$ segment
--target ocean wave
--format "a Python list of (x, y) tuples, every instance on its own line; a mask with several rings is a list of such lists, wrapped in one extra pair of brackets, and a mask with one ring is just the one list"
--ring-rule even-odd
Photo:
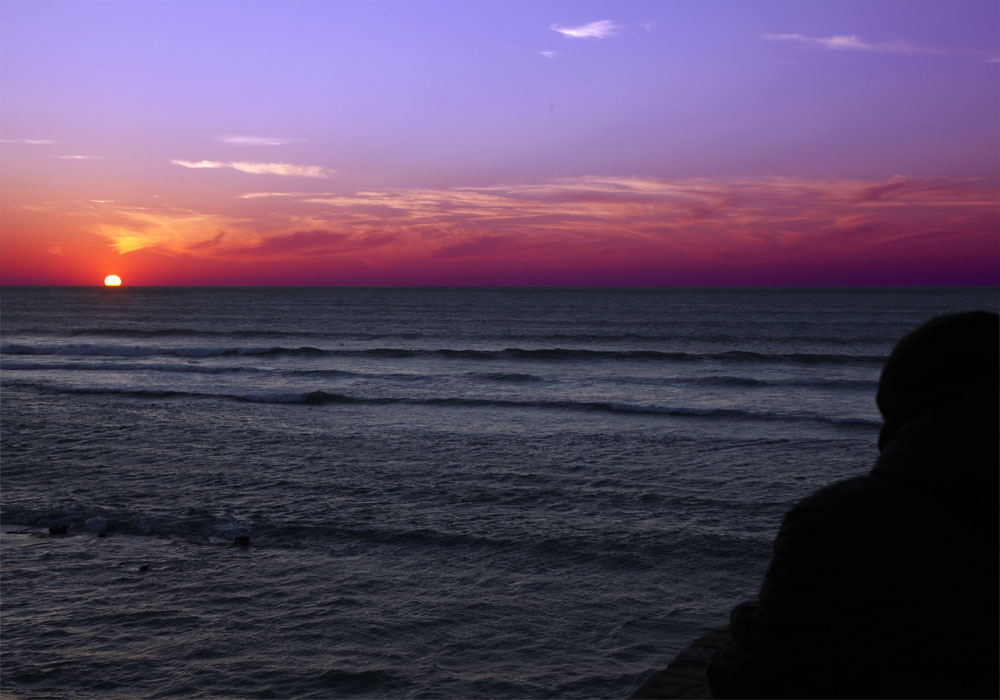
[(320, 356), (330, 354), (335, 352), (308, 346), (293, 348), (276, 346), (264, 347), (172, 347), (105, 345), (87, 344), (31, 345), (15, 343), (0, 344), (0, 354), (45, 356), (49, 355), (70, 356), (143, 357), (168, 356), (198, 358), (230, 356), (272, 356), (277, 355)]
[(814, 378), (771, 378), (765, 379), (740, 376), (696, 376), (694, 377), (670, 377), (661, 379), (665, 383), (674, 383), (727, 386), (752, 387), (790, 387), (832, 389), (856, 389), (873, 390), (877, 388), (878, 381), (873, 379), (836, 379)]
[(4, 386), (27, 386), (47, 392), (67, 394), (104, 394), (138, 398), (165, 399), (185, 398), (194, 399), (221, 399), (255, 403), (319, 405), (335, 404), (376, 405), (392, 405), (533, 409), (542, 409), (681, 417), (760, 421), (817, 422), (860, 427), (877, 427), (879, 422), (866, 419), (838, 418), (814, 414), (786, 414), (762, 412), (731, 408), (707, 408), (634, 404), (615, 402), (558, 400), (552, 399), (528, 400), (446, 397), (355, 396), (328, 392), (322, 390), (304, 391), (262, 389), (246, 391), (196, 391), (154, 388), (90, 387), (71, 387), (42, 382), (4, 380)]
[(396, 339), (411, 340), (424, 338), (426, 334), (421, 332), (366, 333), (362, 332), (304, 331), (272, 329), (251, 329), (213, 330), (185, 328), (142, 329), (118, 327), (100, 328), (80, 328), (62, 331), (37, 328), (20, 329), (12, 332), (21, 335), (128, 338), (201, 338), (306, 338), (348, 340), (363, 340)]
[[(38, 362), (5, 360), (0, 365), (0, 369), (5, 370), (113, 371), (144, 371), (213, 374), (233, 374), (237, 373), (258, 374), (275, 374), (278, 370), (240, 366), (196, 365), (188, 364), (163, 364), (116, 362)], [(336, 370), (322, 370), (326, 372), (340, 372)]]
[(131, 357), (168, 356), (197, 358), (231, 356), (252, 356), (365, 357), (399, 359), (427, 357), (441, 357), (468, 360), (498, 360), (502, 359), (558, 361), (587, 360), (613, 360), (679, 362), (717, 361), (739, 363), (790, 363), (811, 365), (881, 364), (886, 360), (883, 356), (816, 353), (762, 353), (740, 350), (710, 353), (671, 352), (652, 350), (602, 350), (554, 348), (486, 350), (441, 348), (437, 349), (392, 348), (388, 347), (363, 349), (327, 349), (308, 346), (290, 347), (276, 346), (224, 347), (171, 347), (84, 344), (32, 345), (21, 343), (7, 343), (0, 346), (0, 353), (12, 355), (123, 356)]
[(289, 369), (267, 368), (237, 365), (227, 365), (175, 363), (117, 362), (38, 362), (15, 360), (5, 360), (0, 365), (0, 370), (45, 371), (78, 371), (159, 372), (218, 375), (235, 374), (283, 376), (303, 376), (335, 378), (348, 377), (359, 377), (401, 380), (423, 381), (439, 379), (436, 375), (409, 373), (367, 373), (328, 368), (306, 369)]
[[(391, 339), (402, 340), (462, 338), (464, 334), (423, 332), (353, 332), (292, 330), (269, 328), (223, 330), (190, 328), (167, 328), (145, 329), (121, 327), (96, 327), (59, 330), (40, 328), (23, 328), (11, 330), (11, 334), (55, 337), (128, 338), (253, 338), (264, 339), (287, 338), (370, 341)], [(675, 343), (679, 341), (738, 344), (745, 340), (746, 334), (707, 332), (699, 326), (686, 332), (682, 329), (672, 328), (670, 333), (602, 332), (560, 333), (476, 333), (469, 336), (481, 340), (497, 342), (565, 343), (616, 343), (631, 342), (654, 343)], [(835, 345), (882, 344), (886, 338), (880, 333), (876, 334), (843, 336), (826, 333), (790, 335), (786, 333), (764, 334), (757, 332), (752, 335), (759, 342), (800, 343)]]
[(464, 376), (476, 379), (483, 379), (491, 381), (520, 383), (525, 382), (542, 382), (544, 378), (534, 375), (525, 373), (503, 372), (467, 372)]
[(136, 513), (127, 509), (113, 509), (98, 507), (78, 506), (46, 508), (28, 508), (15, 504), (5, 507), (0, 514), (0, 521), (5, 525), (17, 525), (35, 528), (46, 528), (55, 525), (65, 525), (71, 534), (111, 532), (130, 535), (187, 537), (207, 542), (232, 543), (237, 536), (249, 534), (252, 528), (249, 523), (219, 518), (196, 512), (181, 515)]
[[(53, 393), (76, 395), (115, 395), (134, 398), (151, 398), (168, 399), (177, 398), (210, 399), (215, 398), (258, 403), (291, 404), (360, 403), (359, 399), (321, 391), (302, 392), (274, 390), (257, 390), (229, 392), (219, 391), (192, 391), (176, 389), (152, 388), (94, 387), (78, 387), (62, 386), (50, 383), (15, 380), (3, 380), (2, 386), (26, 386)], [(383, 403), (386, 401), (374, 400), (371, 403)]]
[(206, 543), (233, 544), (236, 537), (245, 536), (255, 545), (295, 546), (311, 542), (363, 542), (382, 545), (456, 547), (483, 547), (506, 548), (518, 545), (515, 540), (472, 534), (443, 532), (429, 528), (406, 529), (352, 525), (341, 523), (287, 522), (258, 522), (221, 517), (191, 509), (185, 513), (148, 514), (123, 508), (116, 509), (81, 505), (65, 507), (31, 508), (13, 504), (0, 511), (0, 523), (37, 529), (37, 534), (44, 534), (47, 527), (65, 525), (68, 534), (105, 533), (160, 537), (174, 537)]
[[(438, 381), (443, 377), (456, 376), (493, 382), (524, 383), (545, 382), (544, 378), (530, 373), (510, 372), (465, 372), (460, 375), (392, 372), (360, 372), (329, 368), (303, 369), (286, 369), (231, 365), (129, 362), (87, 362), (83, 361), (65, 362), (5, 360), (0, 364), (0, 370), (43, 371), (74, 371), (159, 372), (219, 375), (236, 374), (335, 378), (352, 377), (386, 379), (404, 381)], [(853, 389), (874, 390), (878, 383), (876, 379), (774, 378), (762, 379), (751, 376), (714, 376), (616, 377), (617, 381), (640, 384), (691, 384), (707, 386), (766, 387), (795, 387), (821, 389)]]
[[(401, 547), (410, 552), (415, 548), (492, 550), (498, 552), (528, 549), (548, 557), (573, 558), (591, 561), (596, 558), (649, 557), (669, 553), (674, 545), (657, 536), (608, 532), (602, 535), (584, 534), (525, 538), (506, 536), (496, 533), (455, 531), (426, 526), (416, 527), (338, 522), (257, 520), (212, 514), (194, 507), (182, 512), (146, 513), (123, 508), (83, 505), (28, 507), (12, 503), (0, 510), (0, 522), (9, 533), (11, 526), (31, 529), (19, 532), (43, 536), (51, 526), (66, 526), (65, 535), (126, 535), (183, 539), (204, 544), (235, 545), (238, 538), (245, 538), (252, 546), (275, 547), (343, 546), (349, 545)], [(755, 540), (752, 535), (686, 528), (683, 532), (663, 532), (664, 536), (696, 537), (717, 549), (736, 550)], [(560, 497), (558, 491), (548, 491), (538, 496), (549, 501)]]
[[(119, 362), (112, 361), (100, 362), (73, 361), (64, 362), (12, 360), (0, 362), (0, 371), (68, 371), (158, 372), (183, 374), (281, 376), (339, 378), (362, 378), (414, 382), (436, 382), (445, 377), (459, 376), (474, 380), (508, 383), (537, 383), (547, 381), (542, 377), (534, 374), (517, 372), (465, 372), (459, 375), (407, 372), (360, 372), (330, 368), (298, 369), (265, 368), (252, 366), (179, 363)], [(641, 384), (670, 384), (754, 388), (779, 387), (795, 387), (816, 389), (873, 391), (879, 382), (875, 379), (777, 378), (766, 379), (744, 376), (709, 376), (615, 377), (615, 382)]]

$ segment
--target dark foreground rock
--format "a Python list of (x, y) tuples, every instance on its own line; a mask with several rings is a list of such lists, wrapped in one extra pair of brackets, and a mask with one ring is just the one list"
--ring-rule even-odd
[(696, 639), (691, 644), (676, 655), (667, 668), (654, 674), (630, 697), (635, 700), (681, 698), (712, 698), (706, 675), (707, 666), (720, 648), (731, 640), (728, 625), (708, 631)]

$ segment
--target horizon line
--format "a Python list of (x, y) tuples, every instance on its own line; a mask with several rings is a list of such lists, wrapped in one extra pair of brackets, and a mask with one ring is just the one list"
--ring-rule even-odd
[(1000, 289), (1000, 283), (964, 283), (928, 282), (924, 283), (815, 284), (772, 283), (750, 284), (616, 284), (590, 285), (554, 284), (527, 285), (523, 284), (496, 285), (430, 284), (381, 284), (359, 285), (315, 284), (154, 284), (147, 285), (125, 284), (110, 287), (103, 284), (0, 283), (0, 288), (27, 288), (31, 287), (97, 289), (121, 290), (127, 288), (143, 289), (208, 288), (223, 289), (227, 288), (330, 289), (740, 289), (763, 288), (777, 289), (782, 288), (817, 289), (870, 288), (920, 288), (943, 287), (994, 287)]

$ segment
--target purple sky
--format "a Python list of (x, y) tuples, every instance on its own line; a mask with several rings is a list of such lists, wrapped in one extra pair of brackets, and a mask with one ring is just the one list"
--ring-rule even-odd
[(989, 1), (862, 2), (782, 1), (612, 2), (350, 2), (5, 0), (0, 7), (3, 186), (2, 283), (83, 283), (119, 271), (128, 283), (469, 283), (704, 283), (997, 282), (997, 192), (1000, 164), (1000, 3)]

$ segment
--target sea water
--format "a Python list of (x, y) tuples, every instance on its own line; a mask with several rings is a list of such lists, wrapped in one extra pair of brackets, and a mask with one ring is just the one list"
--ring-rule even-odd
[(123, 288), (5, 288), (0, 296), (2, 412), (2, 633), (0, 683), (5, 698), (625, 697), (700, 631), (725, 622), (730, 606), (755, 595), (782, 512), (817, 487), (870, 469), (880, 420), (873, 400), (881, 364), (899, 337), (940, 312), (997, 308), (996, 288), (764, 289), (505, 289)]

